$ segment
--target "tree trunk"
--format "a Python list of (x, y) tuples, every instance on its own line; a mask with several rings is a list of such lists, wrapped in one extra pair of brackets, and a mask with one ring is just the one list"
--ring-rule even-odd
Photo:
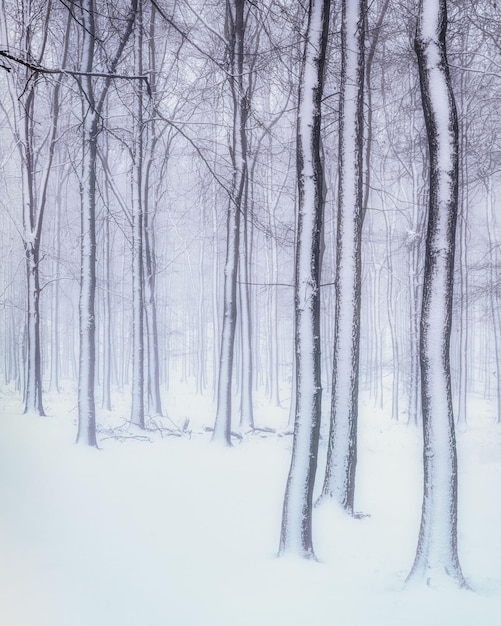
[(246, 130), (248, 110), (248, 103), (243, 81), (245, 20), (244, 15), (245, 0), (228, 0), (227, 5), (227, 20), (226, 24), (230, 72), (228, 77), (233, 104), (232, 138), (230, 150), (233, 168), (232, 188), (227, 211), (227, 229), (226, 258), (224, 272), (223, 303), (223, 318), (221, 338), (217, 400), (217, 410), (212, 440), (231, 446), (232, 394), (232, 380), (237, 309), (236, 305), (240, 231), (240, 215), (242, 208), (242, 202), (247, 180), (247, 143)]
[(420, 0), (415, 46), (418, 61), (422, 101), (428, 140), (430, 164), (429, 175), (430, 192), (420, 339), (420, 353), (424, 451), (424, 489), (421, 524), (415, 562), (407, 580), (419, 580), (429, 585), (449, 579), (461, 587), (466, 586), (459, 563), (457, 551), (457, 466), (449, 356), (452, 306), (455, 235), (458, 201), (458, 127), (455, 103), (451, 87), (445, 46), (447, 19), (446, 0)]
[(96, 283), (96, 172), (98, 135), (100, 131), (101, 115), (112, 80), (111, 75), (114, 71), (132, 31), (137, 9), (137, 0), (132, 0), (130, 12), (115, 55), (109, 65), (110, 76), (106, 77), (104, 85), (98, 95), (95, 90), (91, 73), (94, 69), (95, 46), (97, 39), (95, 16), (96, 9), (94, 0), (80, 0), (80, 18), (82, 27), (82, 48), (81, 71), (85, 73), (81, 80), (82, 102), (83, 111), (82, 140), (83, 152), (82, 161), (81, 198), (81, 265), (79, 311), (80, 345), (79, 354), (78, 397), (78, 420), (77, 443), (96, 446), (95, 385), (96, 339), (95, 303)]
[[(59, 80), (54, 87), (51, 96), (50, 124), (47, 136), (40, 141), (39, 137), (40, 131), (37, 117), (37, 96), (40, 76), (27, 69), (25, 86), (19, 100), (27, 93), (26, 99), (23, 103), (23, 121), (22, 128), (16, 130), (22, 166), (23, 206), (23, 240), (25, 256), (27, 284), (26, 323), (25, 383), (24, 396), (25, 412), (33, 411), (41, 416), (45, 415), (42, 397), (42, 370), (40, 308), (40, 248), (49, 182), (58, 134), (59, 107), (61, 84)], [(44, 44), (38, 52), (33, 29), (37, 19), (34, 8), (30, 5), (23, 6), (22, 43), (28, 58), (34, 58), (38, 54), (43, 55)], [(62, 62), (66, 61), (68, 50), (70, 22), (68, 17), (63, 43)], [(52, 7), (49, 3), (45, 8), (45, 27), (51, 16)], [(46, 145), (45, 159), (39, 158)], [(45, 162), (43, 168), (38, 165), (41, 161)]]
[(292, 456), (284, 500), (279, 554), (290, 553), (306, 558), (315, 558), (312, 537), (312, 501), (316, 469), (322, 397), (320, 339), (320, 259), (324, 202), (323, 172), (321, 154), (321, 107), (324, 79), (324, 71), (329, 23), (330, 0), (310, 0), (306, 34), (299, 88), (299, 99), (297, 125), (297, 166), (299, 206), (295, 269), (295, 338), (296, 372), (295, 420)]
[[(487, 224), (489, 247), (492, 252), (492, 260), (489, 271), (490, 284), (489, 293), (489, 303), (492, 321), (494, 342), (489, 335), (489, 343), (494, 345), (496, 389), (497, 411), (496, 423), (501, 424), (501, 313), (499, 303), (499, 289), (496, 283), (497, 282), (496, 269), (498, 266), (498, 247), (495, 242), (495, 236), (497, 224), (494, 193), (491, 180), (488, 182), (486, 191), (487, 199)], [(490, 367), (487, 365), (487, 380), (490, 381)], [(489, 360), (489, 349), (485, 349), (485, 353)]]
[[(156, 277), (156, 244), (154, 226), (155, 209), (151, 210), (151, 203), (152, 169), (159, 137), (156, 123), (153, 118), (147, 126), (149, 133), (148, 158), (144, 173), (143, 195), (144, 261), (145, 279), (144, 283), (145, 301), (145, 316), (147, 343), (147, 388), (148, 408), (149, 412), (159, 416), (163, 414), (160, 390), (160, 368), (157, 312)], [(151, 100), (153, 100), (153, 117), (154, 119), (158, 100), (156, 81), (157, 74), (156, 63), (156, 8), (152, 5), (150, 14), (148, 47), (149, 57)], [(164, 158), (168, 159), (169, 151), (167, 150)]]
[(45, 415), (42, 400), (42, 378), (40, 336), (40, 293), (39, 270), (39, 242), (36, 238), (34, 241), (25, 241), (25, 251), (27, 282), (27, 313), (26, 336), (25, 397), (25, 413), (33, 411), (41, 416)]
[[(138, 84), (135, 99), (134, 142), (132, 157), (132, 297), (133, 319), (132, 388), (131, 423), (141, 428), (145, 428), (144, 403), (144, 286), (143, 261), (143, 118), (143, 101), (142, 84)], [(142, 63), (143, 28), (141, 7), (136, 15), (135, 29), (135, 75), (142, 75), (143, 70)]]
[(95, 224), (96, 194), (97, 116), (94, 111), (87, 111), (84, 123), (82, 170), (81, 237), (81, 265), (79, 306), (80, 338), (78, 388), (78, 421), (77, 442), (96, 447), (95, 388), (95, 372), (96, 350), (95, 333), (96, 329), (95, 316), (96, 268), (96, 231)]
[(361, 239), (363, 215), (362, 209), (363, 153), (364, 53), (364, 30), (366, 7), (365, 0), (354, 2), (343, 0), (342, 29), (342, 55), (339, 146), (339, 192), (337, 228), (336, 289), (336, 312), (330, 434), (325, 478), (321, 497), (334, 498), (348, 513), (353, 514), (357, 451), (356, 447), (358, 406), (361, 276)]
[(105, 286), (103, 296), (103, 363), (102, 386), (102, 408), (111, 412), (111, 369), (113, 360), (112, 351), (112, 324), (111, 285), (111, 248), (110, 225), (110, 217), (109, 212), (105, 213), (103, 227), (103, 252), (104, 282)]
[(240, 404), (240, 428), (243, 433), (254, 429), (253, 401), (253, 369), (252, 346), (252, 327), (250, 293), (250, 271), (249, 238), (248, 229), (249, 225), (248, 204), (248, 178), (244, 190), (241, 246), (239, 295), (241, 323), (241, 348), (242, 358)]

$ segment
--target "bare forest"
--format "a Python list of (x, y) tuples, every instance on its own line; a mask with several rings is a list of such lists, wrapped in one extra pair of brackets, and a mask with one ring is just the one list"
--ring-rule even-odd
[(501, 601), (501, 505), (497, 496), (501, 474), (501, 130), (501, 9), (495, 1), (280, 0), (0, 0), (0, 501), (0, 579), (6, 577), (7, 626), (195, 625), (206, 626), (320, 626), (333, 622), (341, 626), (495, 624)]

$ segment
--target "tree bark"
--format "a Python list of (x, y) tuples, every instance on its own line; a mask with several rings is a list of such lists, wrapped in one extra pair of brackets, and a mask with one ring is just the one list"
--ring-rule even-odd
[[(158, 98), (156, 82), (157, 75), (156, 54), (156, 8), (152, 5), (150, 14), (148, 46), (150, 75), (150, 83), (152, 107), (152, 119), (147, 126), (148, 136), (148, 158), (144, 170), (143, 199), (144, 257), (145, 281), (144, 287), (145, 297), (145, 318), (147, 342), (147, 388), (148, 408), (149, 412), (159, 416), (163, 414), (160, 386), (160, 368), (157, 306), (156, 253), (156, 243), (154, 226), (155, 210), (151, 205), (152, 168), (160, 135), (154, 118), (158, 107)], [(169, 149), (167, 149), (164, 156), (169, 159)]]
[(237, 310), (237, 287), (240, 233), (240, 216), (247, 177), (247, 143), (246, 130), (248, 110), (247, 94), (244, 88), (244, 46), (245, 24), (244, 16), (245, 0), (228, 0), (227, 5), (226, 30), (227, 32), (229, 63), (230, 68), (228, 78), (232, 99), (233, 112), (231, 145), (230, 150), (233, 169), (232, 186), (227, 213), (227, 235), (223, 293), (223, 319), (221, 337), (217, 399), (217, 410), (212, 441), (222, 443), (227, 446), (231, 446), (232, 394), (232, 381)]
[(453, 274), (458, 198), (458, 124), (446, 53), (446, 37), (447, 17), (445, 0), (420, 0), (415, 46), (418, 62), (422, 102), (429, 147), (429, 201), (425, 267), (420, 332), (420, 355), (424, 450), (423, 448), (424, 488), (421, 523), (415, 562), (407, 580), (418, 580), (430, 585), (448, 580), (461, 587), (466, 586), (458, 559), (457, 546), (457, 466), (449, 357), (453, 286)]
[(80, 345), (79, 354), (78, 399), (78, 421), (77, 442), (96, 447), (95, 380), (96, 348), (95, 296), (96, 292), (96, 172), (98, 139), (103, 108), (113, 79), (113, 74), (132, 31), (137, 9), (137, 0), (132, 0), (131, 7), (123, 33), (101, 90), (98, 94), (94, 87), (92, 73), (94, 67), (97, 36), (95, 19), (96, 9), (94, 0), (81, 0), (79, 20), (82, 26), (82, 49), (81, 70), (84, 74), (81, 79), (82, 102), (83, 112), (82, 137), (83, 154), (82, 160), (81, 197), (81, 264), (79, 310)]
[(95, 405), (95, 372), (96, 350), (95, 296), (96, 288), (96, 226), (95, 222), (96, 200), (96, 170), (98, 126), (96, 113), (92, 110), (86, 112), (83, 129), (82, 188), (81, 219), (81, 261), (79, 315), (80, 341), (78, 387), (78, 421), (77, 442), (97, 447)]
[[(143, 262), (143, 165), (143, 101), (142, 84), (139, 84), (135, 99), (134, 134), (134, 144), (132, 154), (132, 296), (133, 320), (132, 385), (131, 423), (141, 428), (145, 428), (144, 401), (144, 285)], [(142, 54), (143, 38), (142, 27), (143, 29), (141, 3), (139, 3), (135, 22), (135, 75), (142, 75), (143, 71)]]
[(350, 2), (343, 0), (342, 23), (342, 56), (339, 141), (339, 191), (337, 228), (336, 287), (336, 311), (330, 433), (325, 477), (321, 498), (334, 498), (348, 513), (353, 514), (356, 464), (357, 460), (357, 441), (360, 321), (361, 281), (361, 239), (363, 216), (363, 113), (364, 91), (364, 48), (366, 1)]
[(297, 131), (298, 220), (295, 270), (295, 339), (296, 375), (295, 420), (292, 456), (284, 500), (279, 554), (291, 553), (306, 558), (315, 558), (312, 537), (312, 498), (316, 471), (322, 396), (320, 337), (320, 258), (324, 204), (323, 165), (321, 155), (321, 105), (324, 81), (324, 71), (329, 24), (330, 0), (310, 0), (306, 33), (299, 88)]

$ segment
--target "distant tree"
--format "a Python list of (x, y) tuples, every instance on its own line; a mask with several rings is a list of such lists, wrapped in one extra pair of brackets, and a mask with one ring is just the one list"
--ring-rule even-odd
[[(144, 178), (144, 202), (143, 211), (144, 245), (145, 297), (145, 314), (147, 346), (147, 391), (148, 409), (152, 414), (163, 415), (160, 391), (160, 368), (158, 323), (157, 314), (156, 275), (157, 271), (156, 244), (154, 224), (156, 212), (156, 199), (151, 190), (155, 181), (153, 168), (161, 134), (160, 124), (155, 119), (160, 99), (160, 90), (157, 84), (156, 34), (157, 12), (153, 4), (150, 10), (148, 30), (148, 54), (149, 76), (151, 93), (150, 104), (152, 112), (150, 121), (147, 125), (145, 130), (146, 134)], [(169, 155), (168, 148), (165, 152), (166, 161)]]
[(241, 213), (245, 204), (245, 195), (248, 183), (247, 144), (248, 95), (245, 83), (244, 66), (244, 43), (246, 22), (245, 15), (246, 0), (228, 0), (226, 4), (226, 16), (225, 31), (227, 42), (226, 50), (228, 67), (227, 78), (231, 95), (232, 115), (230, 153), (233, 170), (227, 213), (227, 234), (223, 294), (223, 309), (217, 394), (217, 409), (213, 435), (213, 440), (231, 446), (232, 386), (232, 379), (237, 311), (237, 287), (239, 255)]
[(94, 76), (100, 68), (96, 47), (99, 41), (98, 18), (99, 12), (95, 0), (80, 0), (74, 17), (81, 29), (81, 60), (79, 69), (82, 74), (79, 82), (81, 94), (83, 123), (82, 128), (81, 201), (81, 266), (79, 307), (80, 339), (78, 394), (78, 423), (77, 442), (96, 447), (95, 386), (96, 340), (95, 298), (96, 292), (96, 173), (98, 149), (98, 139), (102, 129), (102, 116), (107, 96), (124, 49), (132, 33), (137, 10), (137, 0), (132, 0), (118, 43), (105, 71), (100, 79)]
[(298, 217), (295, 269), (295, 340), (296, 374), (295, 418), (292, 456), (284, 500), (279, 554), (293, 553), (306, 558), (315, 558), (312, 540), (312, 502), (317, 460), (322, 396), (320, 338), (320, 270), (321, 244), (324, 204), (324, 184), (323, 163), (321, 155), (321, 109), (324, 81), (324, 73), (329, 27), (330, 0), (310, 0), (309, 6), (299, 87), (299, 97), (297, 119), (297, 149)]
[[(144, 400), (144, 317), (144, 294), (145, 290), (144, 281), (144, 209), (146, 191), (144, 187), (144, 134), (143, 111), (144, 107), (143, 84), (138, 84), (134, 99), (133, 111), (132, 168), (132, 299), (133, 317), (132, 386), (131, 423), (141, 428), (145, 427)], [(135, 75), (139, 76), (143, 74), (143, 17), (142, 2), (137, 3), (136, 17), (134, 27), (134, 65)]]
[[(2, 38), (5, 46), (22, 51), (20, 60), (25, 63), (16, 65), (16, 69), (8, 83), (8, 90), (11, 97), (13, 113), (10, 124), (19, 152), (22, 180), (23, 227), (22, 232), (26, 270), (26, 316), (24, 382), (24, 410), (44, 415), (42, 384), (42, 353), (40, 299), (41, 295), (40, 268), (41, 259), (40, 255), (43, 226), (49, 195), (49, 185), (59, 131), (59, 120), (61, 93), (61, 79), (48, 80), (35, 69), (52, 43), (48, 25), (58, 17), (52, 2), (40, 3), (22, 1), (18, 8), (19, 22), (9, 28), (5, 20)], [(68, 41), (69, 21), (67, 26), (62, 44), (62, 61), (64, 65), (68, 55)], [(50, 123), (46, 124), (42, 121), (48, 117)], [(12, 39), (17, 31), (18, 39)], [(48, 100), (49, 108), (44, 107)]]
[(466, 586), (459, 562), (457, 550), (457, 465), (449, 356), (452, 307), (454, 258), (458, 200), (458, 125), (455, 101), (451, 86), (446, 48), (447, 9), (445, 0), (420, 0), (415, 45), (418, 62), (421, 93), (429, 150), (429, 200), (420, 342), (421, 388), (422, 392), (424, 487), (421, 524), (415, 561), (407, 580), (419, 580), (430, 584), (447, 579), (462, 587)]

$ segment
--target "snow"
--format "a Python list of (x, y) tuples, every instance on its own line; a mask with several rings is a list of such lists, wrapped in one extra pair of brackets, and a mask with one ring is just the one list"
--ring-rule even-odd
[[(334, 623), (338, 626), (460, 626), (497, 624), (501, 607), (501, 502), (498, 496), (501, 479), (501, 430), (494, 423), (493, 408), (479, 398), (470, 408), (473, 416), (468, 430), (458, 436), (460, 478), (459, 545), (462, 568), (474, 591), (408, 588), (403, 584), (413, 562), (419, 525), (421, 500), (421, 433), (414, 427), (396, 423), (366, 402), (361, 403), (356, 509), (369, 516), (358, 520), (347, 517), (331, 501), (314, 510), (314, 544), (319, 563), (291, 557), (277, 558), (283, 495), (290, 458), (291, 437), (276, 434), (251, 435), (230, 449), (211, 445), (203, 426), (211, 424), (207, 398), (178, 394), (169, 415), (176, 422), (190, 417), (191, 437), (149, 435), (150, 441), (133, 437), (119, 441), (100, 433), (100, 450), (75, 445), (75, 398), (54, 396), (45, 402), (53, 417), (43, 418), (21, 414), (17, 397), (4, 394), (0, 397), (0, 603), (5, 626), (156, 626), (163, 624), (181, 626), (322, 626)], [(262, 405), (257, 412), (257, 422), (281, 428), (287, 421), (287, 410)], [(100, 415), (100, 422), (118, 423), (128, 412), (126, 408)], [(320, 450), (325, 456), (325, 437)]]

